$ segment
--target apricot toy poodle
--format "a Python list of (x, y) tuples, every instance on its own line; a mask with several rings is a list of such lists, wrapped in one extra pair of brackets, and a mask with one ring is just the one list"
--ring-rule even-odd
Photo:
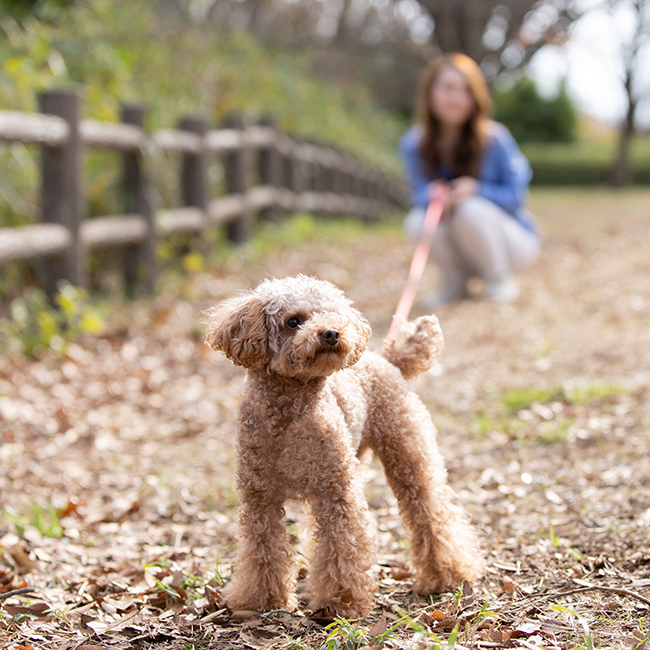
[(233, 575), (223, 594), (231, 610), (296, 609), (296, 570), (293, 550), (286, 535), (284, 502), (289, 498), (307, 501), (313, 525), (314, 548), (308, 569), (307, 588), (310, 608), (326, 615), (363, 616), (372, 610), (376, 583), (371, 570), (375, 561), (376, 545), (359, 476), (359, 457), (369, 447), (381, 461), (409, 536), (411, 559), (415, 572), (414, 591), (425, 594), (443, 591), (478, 577), (482, 563), (475, 534), (446, 480), (446, 469), (435, 442), (436, 431), (426, 408), (405, 381), (430, 368), (442, 350), (443, 338), (436, 316), (422, 316), (385, 340), (382, 355), (366, 350), (371, 331), (367, 321), (338, 288), (328, 282), (303, 276), (265, 280), (256, 289), (225, 300), (209, 312), (207, 344), (247, 370), (238, 423), (236, 480), (240, 500), (238, 549)]

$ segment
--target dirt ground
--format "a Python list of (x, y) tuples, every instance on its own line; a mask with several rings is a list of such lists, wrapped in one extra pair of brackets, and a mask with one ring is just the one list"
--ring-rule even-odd
[[(270, 275), (313, 274), (335, 281), (367, 316), (375, 332), (370, 347), (379, 348), (407, 275), (412, 248), (396, 226), (348, 231), (335, 221), (315, 239), (229, 256), (209, 269), (169, 283), (155, 299), (115, 303), (104, 337), (79, 339), (62, 358), (2, 357), (0, 369), (0, 647), (14, 649), (248, 648), (257, 649), (324, 648), (650, 648), (650, 254), (650, 191), (537, 191), (531, 202), (545, 238), (539, 263), (521, 276), (522, 296), (515, 305), (494, 304), (477, 299), (437, 309), (447, 342), (440, 364), (411, 384), (430, 409), (453, 486), (480, 531), (488, 568), (473, 589), (422, 599), (411, 593), (407, 549), (395, 505), (378, 465), (370, 463), (366, 494), (378, 524), (380, 588), (375, 611), (364, 621), (326, 623), (308, 618), (309, 612), (231, 615), (223, 606), (219, 590), (229, 573), (235, 543), (237, 498), (233, 490), (235, 419), (244, 374), (201, 343), (201, 312), (219, 300)], [(289, 533), (298, 535), (301, 509), (289, 507)], [(436, 285), (436, 270), (429, 268), (419, 297)], [(31, 592), (3, 597), (18, 588)], [(412, 315), (426, 312), (418, 303)]]

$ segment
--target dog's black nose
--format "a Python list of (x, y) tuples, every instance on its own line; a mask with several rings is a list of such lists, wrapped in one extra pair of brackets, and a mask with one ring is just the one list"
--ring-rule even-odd
[(329, 345), (332, 346), (336, 345), (339, 339), (339, 332), (336, 330), (328, 329), (321, 332), (320, 333), (321, 338)]

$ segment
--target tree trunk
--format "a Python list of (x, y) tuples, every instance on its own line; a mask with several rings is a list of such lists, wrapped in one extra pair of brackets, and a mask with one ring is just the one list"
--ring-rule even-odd
[(633, 181), (630, 163), (630, 146), (635, 133), (635, 129), (634, 124), (635, 120), (636, 104), (629, 96), (629, 105), (627, 114), (619, 135), (618, 149), (616, 161), (613, 170), (612, 181), (615, 187), (623, 187), (628, 185)]
[(624, 87), (628, 104), (626, 115), (620, 130), (617, 158), (613, 168), (612, 181), (615, 187), (623, 187), (630, 184), (632, 180), (632, 172), (630, 164), (630, 146), (635, 133), (635, 119), (638, 102), (638, 97), (635, 92), (636, 80), (635, 75), (645, 28), (643, 12), (645, 0), (635, 0), (632, 5), (635, 13), (635, 31), (629, 49), (625, 55), (625, 76)]

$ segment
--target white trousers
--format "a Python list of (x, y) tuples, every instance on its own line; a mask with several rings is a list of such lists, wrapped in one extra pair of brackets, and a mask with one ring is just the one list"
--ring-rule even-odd
[[(539, 254), (540, 244), (538, 236), (524, 227), (508, 213), (492, 202), (479, 196), (471, 196), (463, 201), (438, 225), (432, 243), (432, 259), (444, 274), (447, 283), (461, 283), (473, 276), (481, 277), (487, 282), (497, 282), (507, 279), (515, 272), (521, 270), (531, 264)], [(424, 221), (425, 211), (420, 208), (413, 208), (407, 216), (404, 224), (408, 234), (415, 240), (419, 237)]]

